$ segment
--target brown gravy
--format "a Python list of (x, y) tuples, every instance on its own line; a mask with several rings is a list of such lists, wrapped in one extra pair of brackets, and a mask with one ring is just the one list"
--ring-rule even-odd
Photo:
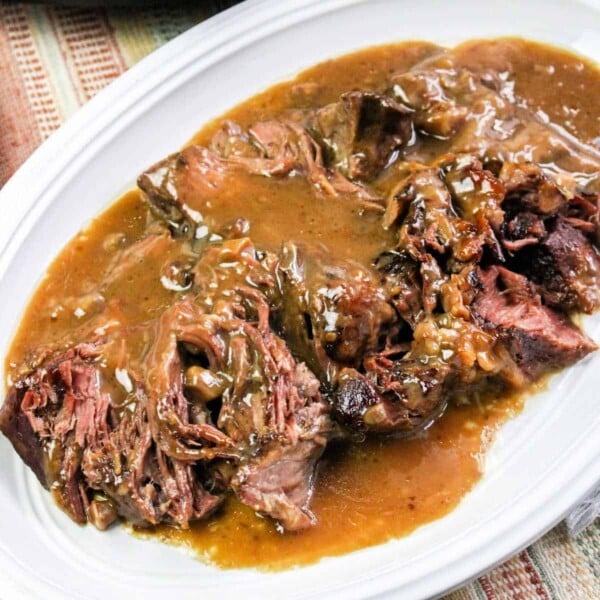
[[(279, 534), (272, 522), (258, 517), (250, 509), (230, 498), (214, 517), (194, 524), (188, 532), (162, 526), (152, 533), (162, 540), (191, 547), (202, 557), (225, 568), (252, 567), (279, 569), (313, 562), (321, 558), (377, 544), (405, 534), (450, 512), (481, 477), (485, 452), (500, 425), (521, 408), (521, 398), (512, 396), (488, 399), (480, 404), (449, 409), (441, 420), (416, 439), (402, 440), (372, 439), (363, 444), (331, 448), (321, 466), (312, 508), (320, 521), (315, 528), (296, 534)], [(137, 192), (130, 192), (94, 221), (67, 246), (53, 264), (28, 307), (5, 364), (9, 380), (19, 378), (18, 366), (28, 362), (32, 349), (46, 343), (68, 343), (94, 314), (93, 297), (97, 275), (109, 267), (115, 249), (129, 246), (141, 238), (154, 218)], [(323, 242), (335, 253), (365, 264), (390, 242), (376, 219), (361, 215), (358, 209), (334, 198), (327, 205), (313, 198), (304, 180), (274, 180), (247, 177), (208, 207), (204, 216), (207, 224), (225, 224), (242, 213), (252, 223), (252, 238), (264, 248), (275, 250), (287, 239)], [(468, 66), (486, 66), (509, 71), (515, 82), (515, 93), (583, 141), (593, 142), (600, 137), (600, 75), (596, 67), (585, 60), (561, 50), (519, 39), (468, 42), (453, 50), (460, 62)], [(379, 90), (392, 72), (405, 70), (437, 51), (434, 45), (417, 42), (372, 48), (322, 63), (302, 73), (295, 80), (277, 85), (230, 111), (226, 116), (243, 124), (271, 117), (286, 108), (315, 106), (334, 101), (343, 92), (356, 87)], [(149, 320), (172, 302), (175, 294), (160, 286), (156, 263), (146, 260), (142, 268), (129, 272), (103, 292), (113, 310), (131, 323)], [(205, 143), (217, 128), (221, 119), (207, 125), (193, 140)], [(90, 295), (90, 306), (79, 306), (80, 297)]]
[(490, 400), (482, 405), (451, 409), (421, 437), (407, 440), (384, 440), (371, 439), (362, 444), (331, 448), (319, 468), (319, 475), (312, 506), (319, 520), (317, 527), (298, 533), (279, 534), (271, 521), (257, 517), (252, 510), (233, 499), (228, 500), (222, 511), (206, 522), (193, 525), (189, 532), (164, 526), (158, 527), (154, 533), (163, 541), (184, 545), (196, 551), (200, 557), (224, 568), (256, 567), (262, 569), (283, 569), (313, 562), (324, 556), (334, 556), (378, 544), (409, 534), (419, 526), (449, 514), (481, 477), (487, 449), (500, 425), (520, 411), (522, 399), (518, 396)]

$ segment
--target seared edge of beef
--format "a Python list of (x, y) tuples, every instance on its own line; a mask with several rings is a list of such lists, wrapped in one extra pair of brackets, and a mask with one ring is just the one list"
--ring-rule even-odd
[(534, 287), (526, 278), (503, 267), (493, 266), (484, 271), (480, 270), (477, 275), (482, 288), (472, 306), (473, 314), (482, 324), (485, 329), (496, 332), (511, 354), (517, 364), (529, 378), (533, 379), (546, 372), (572, 364), (596, 349), (596, 345), (563, 315), (542, 304), (541, 299)]
[(0, 409), (0, 431), (8, 438), (23, 461), (35, 474), (42, 485), (48, 489), (50, 485), (48, 477), (46, 463), (47, 459), (40, 441), (29, 420), (20, 407), (22, 395), (17, 388), (11, 387)]

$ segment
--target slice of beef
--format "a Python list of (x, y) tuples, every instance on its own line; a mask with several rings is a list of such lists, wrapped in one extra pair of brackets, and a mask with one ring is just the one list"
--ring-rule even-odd
[[(372, 274), (348, 261), (336, 261), (326, 252), (287, 244), (278, 268), (285, 305), (280, 309), (283, 332), (293, 348), (300, 348), (300, 353), (308, 354), (318, 364), (321, 375), (335, 390), (333, 401), (334, 413), (338, 421), (355, 430), (381, 433), (414, 431), (429, 422), (441, 411), (444, 403), (443, 386), (450, 367), (441, 361), (425, 360), (420, 354), (414, 359), (397, 359), (412, 347), (402, 339), (402, 326), (387, 297), (388, 292)], [(387, 275), (398, 273), (393, 261), (379, 269)]]
[(478, 272), (481, 289), (472, 306), (473, 314), (487, 330), (498, 333), (517, 364), (528, 377), (535, 378), (546, 372), (570, 365), (596, 349), (595, 344), (564, 316), (541, 304), (541, 299), (534, 287), (525, 277), (501, 267), (494, 266)]
[(242, 460), (232, 483), (233, 488), (243, 502), (249, 502), (252, 507), (278, 520), (286, 530), (297, 530), (315, 523), (315, 519), (309, 508), (314, 482), (316, 463), (320, 457), (331, 434), (331, 426), (329, 406), (319, 390), (319, 381), (306, 366), (295, 361), (284, 342), (268, 329), (268, 315), (264, 310), (255, 331), (245, 327), (259, 350), (264, 353), (261, 358), (268, 377), (258, 390), (255, 382), (242, 379), (243, 371), (236, 371), (236, 380), (231, 396), (223, 395), (223, 411), (252, 399), (252, 422), (241, 426), (236, 418), (236, 434), (243, 434), (249, 444), (248, 453)]
[(336, 259), (323, 248), (289, 243), (284, 246), (277, 269), (282, 304), (277, 313), (281, 329), (291, 348), (308, 363), (323, 380), (331, 382), (340, 366), (358, 366), (365, 355), (382, 349), (388, 341), (388, 334), (393, 332), (397, 324), (397, 316), (385, 293), (375, 273), (352, 261)]
[(521, 271), (537, 284), (544, 301), (548, 304), (566, 311), (578, 310), (588, 313), (594, 312), (600, 305), (600, 255), (583, 233), (568, 223), (565, 218), (559, 217), (550, 224), (548, 234), (537, 243), (525, 249), (516, 256), (516, 263)]

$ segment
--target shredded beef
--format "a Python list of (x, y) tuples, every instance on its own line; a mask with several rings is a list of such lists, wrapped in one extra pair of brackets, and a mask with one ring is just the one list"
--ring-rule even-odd
[(358, 200), (368, 208), (381, 209), (381, 199), (359, 184), (352, 181), (335, 165), (330, 165), (325, 159), (323, 146), (314, 139), (305, 126), (291, 119), (258, 122), (245, 131), (235, 124), (228, 121), (214, 138), (210, 149), (193, 145), (153, 166), (138, 178), (138, 185), (145, 193), (157, 212), (169, 222), (181, 223), (185, 219), (188, 227), (197, 224), (203, 203), (215, 197), (231, 177), (242, 171), (256, 176), (281, 177), (303, 174), (312, 185), (317, 193), (326, 196), (345, 196)]
[[(323, 107), (310, 104), (245, 126), (227, 120), (205, 147), (194, 143), (146, 170), (137, 181), (155, 216), (144, 237), (122, 248), (115, 239), (105, 250), (115, 252), (97, 287), (64, 301), (64, 307), (90, 306), (90, 318), (74, 332), (78, 342), (35, 349), (36, 359), (21, 369), (0, 411), (0, 429), (73, 520), (105, 529), (120, 517), (141, 526), (166, 523), (184, 528), (216, 511), (228, 493), (290, 531), (309, 527), (317, 521), (310, 508), (319, 458), (333, 437), (357, 440), (368, 434), (414, 435), (438, 419), (450, 403), (468, 402), (493, 387), (519, 389), (549, 372), (573, 364), (597, 348), (570, 318), (571, 312), (592, 312), (600, 307), (600, 202), (598, 192), (599, 153), (534, 114), (517, 98), (507, 74), (473, 71), (456, 65), (450, 54), (442, 52), (405, 73), (395, 74), (378, 92), (351, 90)], [(219, 202), (238, 177), (244, 182), (304, 178), (306, 191), (322, 202), (344, 201), (360, 216), (381, 225), (383, 243), (365, 265), (336, 255), (327, 247), (297, 239), (283, 240), (282, 247), (255, 247), (247, 214), (231, 215), (207, 234), (203, 208)], [(169, 297), (149, 323), (127, 323), (127, 308), (109, 294), (112, 286), (140, 268), (148, 258), (165, 258), (157, 277)], [(140, 332), (135, 360), (125, 338), (134, 330)]]
[(3, 406), (1, 417), (2, 431), (13, 440), (22, 440), (28, 444), (22, 456), (44, 485), (50, 489), (58, 502), (75, 521), (83, 523), (89, 519), (96, 524), (109, 525), (99, 517), (100, 506), (105, 506), (102, 519), (122, 517), (139, 525), (156, 524), (164, 520), (186, 527), (190, 520), (200, 518), (217, 507), (221, 500), (205, 491), (193, 467), (172, 459), (160, 452), (152, 438), (140, 387), (133, 392), (126, 406), (114, 407), (109, 396), (101, 391), (100, 346), (85, 344), (58, 355), (15, 384), (11, 393), (11, 401)]

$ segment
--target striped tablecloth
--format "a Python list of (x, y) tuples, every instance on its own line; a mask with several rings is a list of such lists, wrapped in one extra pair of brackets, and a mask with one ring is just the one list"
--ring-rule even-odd
[[(86, 10), (18, 4), (0, 4), (0, 186), (4, 183), (33, 150), (80, 106), (134, 63), (184, 30), (234, 2), (201, 0), (194, 6), (174, 8), (166, 7), (142, 10)], [(598, 521), (574, 539), (568, 537), (564, 525), (557, 527), (532, 546), (477, 580), (446, 598), (454, 600), (487, 599), (521, 599), (600, 600), (600, 525)]]

